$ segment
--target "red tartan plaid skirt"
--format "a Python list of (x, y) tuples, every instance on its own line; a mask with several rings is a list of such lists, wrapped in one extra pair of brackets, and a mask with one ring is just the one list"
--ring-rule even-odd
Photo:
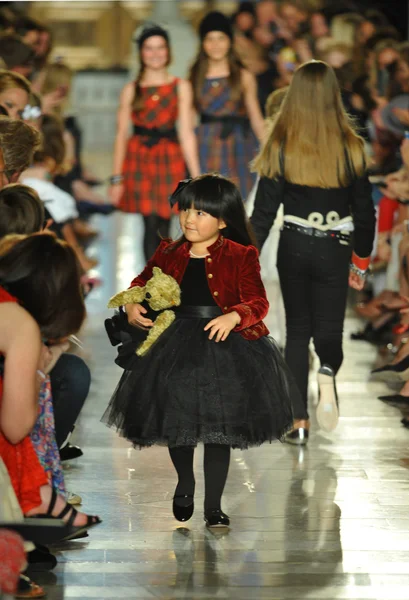
[(160, 140), (156, 145), (149, 147), (143, 144), (144, 138), (138, 135), (134, 135), (129, 139), (122, 173), (124, 177), (124, 192), (118, 207), (124, 212), (139, 213), (145, 216), (155, 214), (169, 220), (171, 216), (171, 210), (168, 199), (177, 186), (178, 182), (186, 176), (186, 167), (179, 143), (165, 138)]

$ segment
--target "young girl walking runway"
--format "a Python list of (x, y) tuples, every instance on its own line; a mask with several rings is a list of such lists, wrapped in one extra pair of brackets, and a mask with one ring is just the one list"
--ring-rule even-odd
[[(205, 489), (204, 515), (207, 527), (229, 526), (229, 517), (221, 511), (221, 499), (228, 472), (231, 448), (246, 448), (281, 438), (291, 428), (293, 420), (291, 405), (298, 390), (276, 344), (268, 335), (268, 331), (262, 320), (267, 315), (268, 303), (261, 279), (258, 257), (239, 191), (233, 183), (219, 175), (205, 175), (187, 182), (182, 182), (171, 199), (179, 207), (182, 237), (175, 242), (163, 241), (143, 272), (130, 285), (143, 287), (152, 276), (153, 268), (158, 267), (177, 281), (181, 289), (181, 306), (176, 309), (176, 319), (144, 357), (133, 354), (112, 398), (103, 420), (136, 446), (143, 447), (158, 444), (167, 445), (178, 476), (173, 505), (174, 517), (180, 521), (187, 521), (193, 515), (195, 483), (193, 468), (194, 447), (200, 442), (204, 443), (204, 467)], [(129, 323), (148, 328), (154, 324), (142, 304), (127, 304), (125, 308)]]

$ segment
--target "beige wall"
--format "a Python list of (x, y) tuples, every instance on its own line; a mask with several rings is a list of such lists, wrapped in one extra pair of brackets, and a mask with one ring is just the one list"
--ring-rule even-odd
[[(29, 14), (33, 17), (48, 24), (54, 33), (55, 43), (52, 57), (61, 56), (73, 69), (88, 68), (107, 68), (116, 65), (128, 67), (131, 57), (131, 37), (136, 27), (151, 15), (154, 0), (108, 1), (86, 1), (30, 2)], [(231, 14), (237, 4), (235, 0), (219, 0), (209, 3), (204, 0), (190, 0), (180, 3), (181, 14), (194, 24), (208, 7), (217, 8)]]

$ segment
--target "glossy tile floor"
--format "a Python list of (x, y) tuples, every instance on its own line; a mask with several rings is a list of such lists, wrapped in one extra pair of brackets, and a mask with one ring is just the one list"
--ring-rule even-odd
[[(358, 326), (354, 318), (347, 318), (345, 340), (346, 359), (338, 379), (342, 416), (335, 434), (325, 435), (314, 427), (308, 449), (302, 450), (278, 443), (243, 452), (234, 450), (223, 508), (233, 519), (230, 533), (215, 535), (205, 530), (202, 519), (203, 483), (201, 475), (202, 451), (199, 447), (196, 457), (197, 478), (196, 513), (186, 528), (180, 526), (172, 517), (171, 502), (176, 480), (166, 448), (136, 451), (99, 422), (121, 372), (112, 362), (116, 352), (109, 344), (102, 325), (108, 297), (127, 284), (142, 265), (140, 250), (141, 225), (138, 218), (116, 215), (96, 222), (102, 233), (89, 252), (99, 255), (104, 286), (93, 292), (88, 301), (89, 318), (83, 338), (93, 373), (92, 389), (75, 433), (75, 442), (83, 447), (84, 457), (66, 469), (67, 487), (82, 496), (84, 510), (101, 516), (104, 521), (85, 542), (72, 542), (58, 552), (59, 565), (53, 573), (35, 578), (46, 585), (50, 598), (147, 599), (302, 599), (409, 600), (409, 432), (400, 425), (398, 413), (375, 398), (387, 389), (380, 383), (368, 383), (368, 374), (375, 355), (373, 348), (361, 342), (349, 342), (349, 333)], [(271, 307), (268, 323), (279, 338), (282, 334), (282, 318), (276, 283), (271, 280), (268, 285)], [(315, 383), (311, 379), (311, 404), (315, 396)]]

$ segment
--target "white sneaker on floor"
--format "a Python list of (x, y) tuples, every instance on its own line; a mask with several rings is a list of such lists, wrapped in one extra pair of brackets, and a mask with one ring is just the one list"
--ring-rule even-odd
[(333, 370), (329, 365), (324, 365), (319, 369), (317, 378), (319, 390), (318, 397), (318, 403), (316, 411), (316, 416), (319, 427), (326, 432), (331, 432), (336, 428), (339, 418), (339, 411), (337, 393), (335, 383), (335, 375)]
[(82, 503), (82, 498), (78, 495), (74, 493), (68, 492), (67, 503), (71, 505), (81, 505)]

